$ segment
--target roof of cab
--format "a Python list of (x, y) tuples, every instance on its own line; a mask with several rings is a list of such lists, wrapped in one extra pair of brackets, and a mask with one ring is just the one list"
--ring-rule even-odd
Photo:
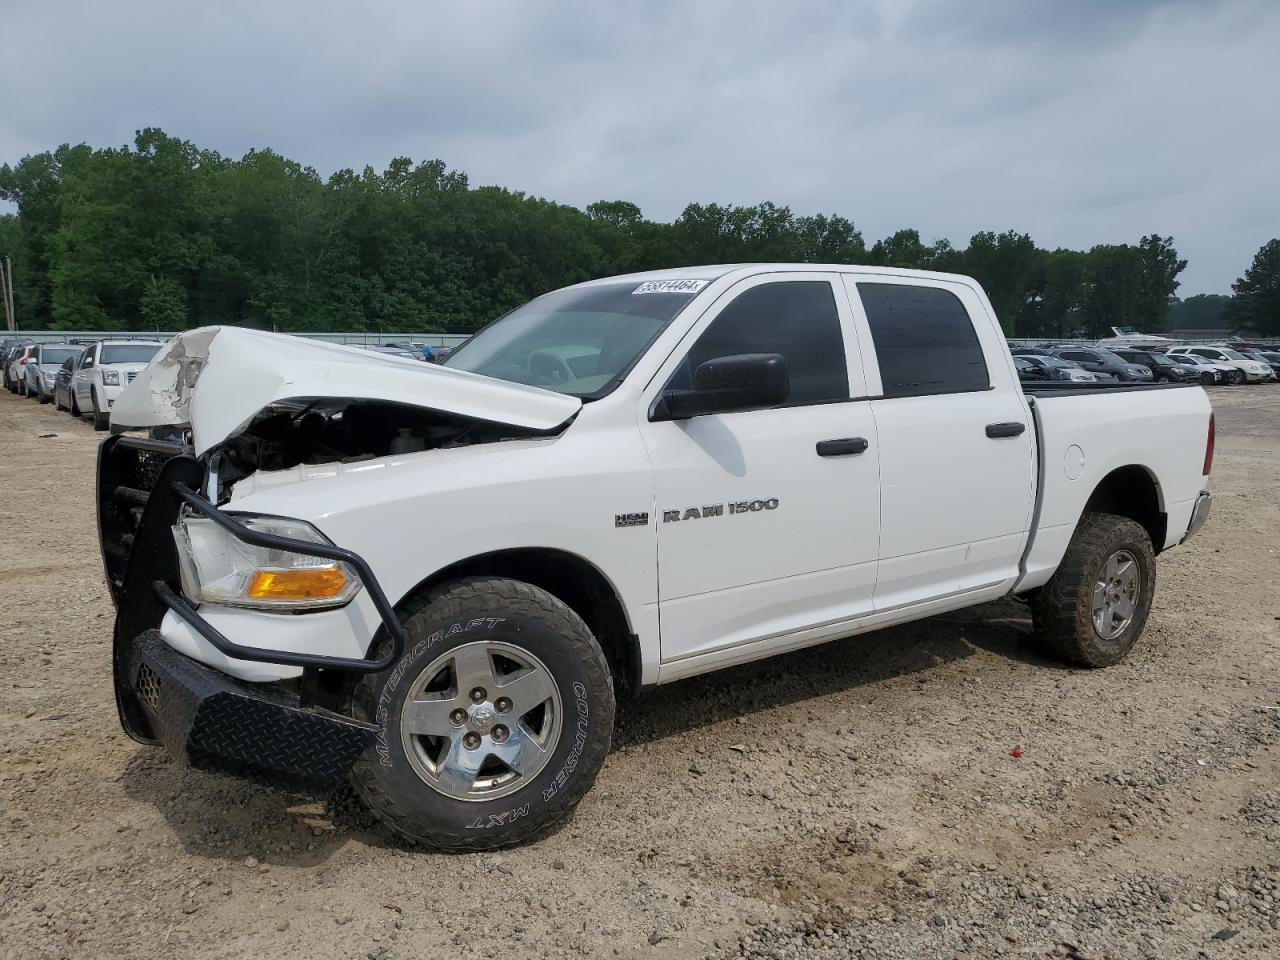
[(903, 277), (908, 278), (942, 280), (972, 284), (972, 279), (963, 275), (922, 270), (865, 265), (812, 263), (761, 262), (728, 264), (701, 265), (642, 272), (605, 277), (579, 284), (585, 286), (619, 282), (635, 282), (686, 279), (711, 281), (736, 273), (751, 275), (762, 273), (807, 272), (820, 272)]

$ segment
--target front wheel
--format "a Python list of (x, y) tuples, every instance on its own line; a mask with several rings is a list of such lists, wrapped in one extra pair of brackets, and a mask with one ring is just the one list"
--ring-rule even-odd
[(526, 583), (500, 578), (465, 578), (434, 589), (417, 601), (404, 621), (410, 643), (399, 661), (385, 672), (363, 679), (354, 693), (355, 713), (379, 725), (376, 744), (352, 769), (353, 785), (371, 810), (398, 834), (416, 843), (442, 850), (496, 849), (525, 841), (568, 815), (593, 783), (610, 747), (615, 707), (610, 671), (600, 645), (577, 614), (550, 593)]
[(1125, 657), (1140, 637), (1149, 614), (1155, 587), (1155, 554), (1146, 529), (1128, 518), (1104, 513), (1087, 513), (1081, 520), (1055, 574), (1031, 600), (1035, 636), (1057, 656), (1085, 667), (1111, 666)]
[(109, 414), (101, 411), (95, 394), (92, 398), (92, 418), (93, 426), (96, 431), (104, 431), (108, 428), (109, 422)]
[(1234, 370), (1229, 373), (1227, 382), (1231, 385), (1235, 386), (1242, 385), (1245, 381), (1245, 376), (1243, 372), (1239, 370)]

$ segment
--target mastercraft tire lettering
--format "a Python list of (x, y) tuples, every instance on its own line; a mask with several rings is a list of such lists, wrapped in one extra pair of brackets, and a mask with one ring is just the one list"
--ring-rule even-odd
[(567, 816), (591, 786), (609, 750), (615, 706), (612, 679), (602, 649), (581, 619), (556, 597), (532, 585), (507, 579), (468, 578), (438, 586), (408, 605), (403, 617), (411, 642), (403, 657), (384, 675), (365, 678), (355, 690), (355, 712), (373, 720), (379, 728), (375, 744), (353, 769), (353, 784), (370, 808), (398, 834), (416, 843), (444, 850), (492, 849), (522, 842)]

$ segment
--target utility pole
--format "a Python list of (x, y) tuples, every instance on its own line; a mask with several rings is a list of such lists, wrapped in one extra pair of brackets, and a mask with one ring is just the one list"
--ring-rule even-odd
[(12, 280), (11, 259), (9, 255), (5, 255), (3, 269), (0, 273), (0, 290), (3, 294), (7, 328), (11, 333), (15, 331), (15, 323)]

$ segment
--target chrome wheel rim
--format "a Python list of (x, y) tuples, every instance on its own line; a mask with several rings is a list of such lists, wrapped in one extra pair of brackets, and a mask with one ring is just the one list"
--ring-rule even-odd
[(1103, 565), (1093, 590), (1092, 617), (1095, 631), (1102, 640), (1113, 640), (1120, 636), (1133, 620), (1140, 594), (1141, 585), (1140, 570), (1137, 559), (1129, 550), (1119, 550), (1112, 554)]
[(404, 751), (415, 772), (429, 787), (446, 796), (463, 801), (486, 801), (505, 796), (528, 784), (545, 767), (556, 747), (563, 724), (559, 691), (551, 672), (531, 653), (513, 645), (494, 641), (478, 641), (460, 645), (438, 656), (416, 676), (400, 709), (399, 723)]

